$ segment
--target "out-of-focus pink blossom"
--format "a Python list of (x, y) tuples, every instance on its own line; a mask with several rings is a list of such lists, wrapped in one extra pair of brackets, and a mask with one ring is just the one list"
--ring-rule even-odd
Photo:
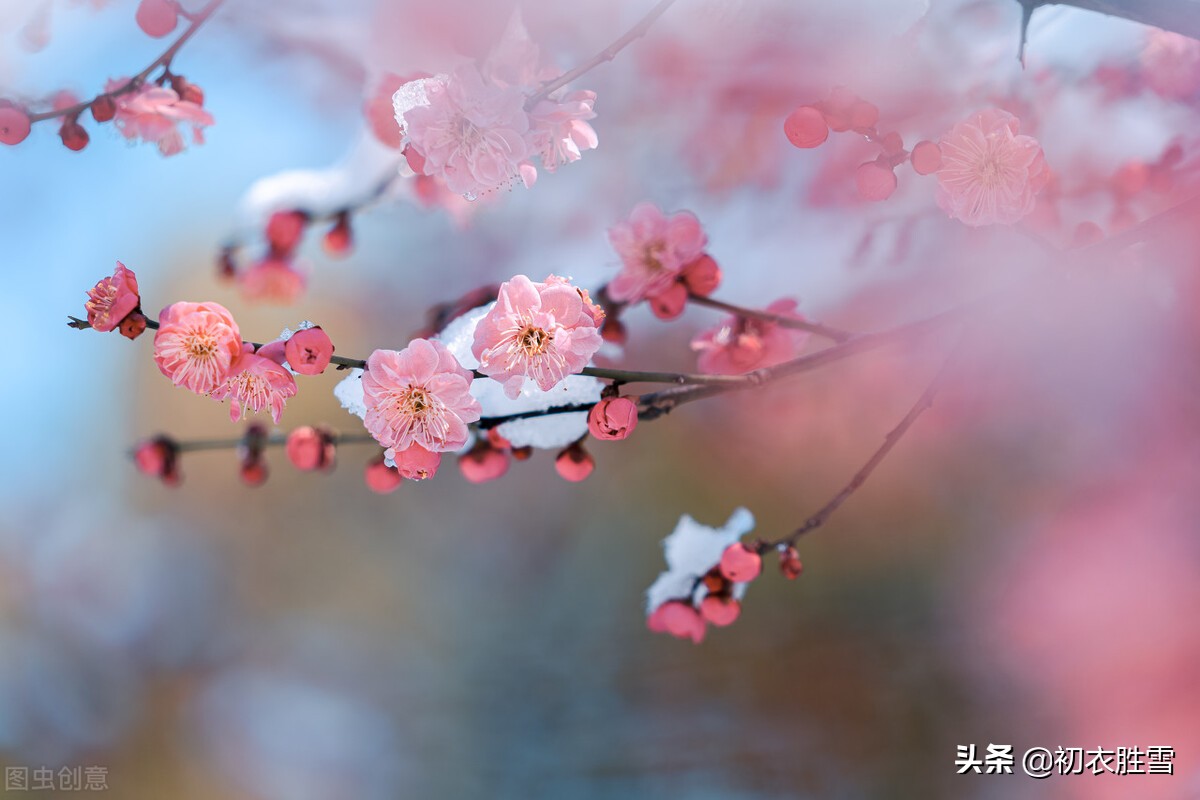
[(596, 117), (593, 109), (596, 96), (592, 91), (575, 91), (558, 100), (547, 99), (538, 102), (530, 112), (532, 149), (540, 155), (542, 163), (547, 171), (554, 172), (560, 166), (580, 159), (584, 150), (595, 149), (598, 145), (598, 135), (587, 121)]
[[(702, 373), (720, 375), (737, 375), (780, 363), (794, 357), (808, 336), (806, 332), (785, 328), (774, 322), (742, 318), (734, 316), (726, 319), (719, 326), (700, 333), (691, 343), (692, 349), (699, 352), (698, 367)], [(797, 303), (793, 300), (781, 299), (769, 305), (766, 310), (772, 314), (803, 319), (796, 311)]]
[(589, 412), (587, 420), (589, 432), (597, 439), (606, 440), (621, 440), (628, 437), (636, 427), (638, 420), (638, 405), (628, 397), (614, 397), (600, 400)]
[(287, 399), (295, 395), (297, 391), (295, 380), (288, 371), (268, 358), (255, 354), (251, 346), (245, 343), (239, 356), (232, 364), (229, 376), (218, 388), (212, 391), (211, 397), (219, 402), (229, 398), (231, 405), (231, 421), (238, 422), (247, 408), (256, 413), (266, 408), (270, 410), (273, 421), (278, 424)]
[[(203, 128), (214, 123), (213, 117), (199, 105), (182, 99), (173, 89), (149, 84), (115, 96), (116, 108), (114, 123), (123, 136), (129, 139), (155, 143), (164, 157), (174, 155), (184, 150), (184, 141), (179, 129), (179, 125), (191, 125), (194, 143), (203, 144)], [(110, 93), (128, 84), (128, 79), (109, 79), (104, 90)]]
[(159, 326), (154, 339), (154, 359), (161, 372), (177, 386), (183, 386), (199, 394), (208, 394), (218, 388), (229, 376), (233, 362), (242, 353), (242, 341), (238, 327), (229, 311), (219, 304), (211, 302), (177, 302), (163, 309), (159, 316)]
[(1141, 54), (1141, 68), (1144, 81), (1153, 91), (1169, 99), (1185, 99), (1200, 91), (1200, 43), (1190, 37), (1168, 31), (1153, 29), (1148, 34), (1145, 46)]
[(662, 603), (647, 619), (647, 628), (653, 632), (662, 632), (681, 639), (688, 639), (697, 644), (703, 641), (706, 625), (704, 618), (691, 604), (677, 600)]
[(404, 450), (416, 443), (433, 453), (457, 450), (466, 443), (468, 436), (467, 424), (480, 419), (481, 407), (470, 393), (471, 372), (462, 367), (445, 346), (437, 341), (415, 339), (403, 351), (375, 350), (368, 359), (368, 367), (362, 377), (366, 413), (364, 420), (368, 431), (385, 447)]
[(290, 305), (297, 301), (306, 288), (306, 278), (287, 261), (269, 257), (260, 261), (238, 275), (238, 283), (244, 297), (248, 300), (283, 305)]
[(707, 239), (698, 219), (692, 213), (685, 211), (667, 217), (655, 204), (644, 202), (634, 207), (628, 219), (618, 223), (609, 229), (609, 240), (622, 260), (623, 268), (608, 285), (608, 293), (615, 301), (631, 303), (668, 289), (685, 267), (702, 255)]
[(472, 352), (479, 361), (481, 372), (503, 383), (506, 395), (515, 399), (523, 389), (527, 377), (532, 379), (542, 391), (548, 391), (569, 375), (579, 373), (603, 343), (596, 322), (597, 313), (577, 288), (552, 275), (544, 283), (535, 283), (521, 274), (501, 285), (496, 304), (476, 326)]
[(140, 304), (137, 281), (134, 272), (126, 268), (121, 262), (117, 262), (114, 274), (101, 280), (87, 292), (89, 299), (86, 304), (87, 319), (92, 328), (101, 332), (113, 331), (126, 316), (133, 312)]
[(1009, 112), (992, 108), (975, 114), (956, 126), (938, 142), (943, 162), (937, 173), (938, 182), (937, 203), (946, 213), (970, 226), (1015, 223), (1034, 209), (1036, 193), (1051, 179), (1040, 145), (1034, 138), (1019, 133), (1019, 120)]
[(526, 135), (529, 129), (529, 119), (523, 108), (524, 96), (517, 88), (502, 88), (486, 83), (476, 66), (469, 64), (460, 67), (445, 79), (433, 78), (422, 81), (428, 103), (408, 109), (403, 115), (403, 123), (408, 144), (424, 159), (423, 173), (442, 178), (451, 191), (468, 196), (474, 196), (506, 185), (521, 174), (521, 166), (530, 154)]

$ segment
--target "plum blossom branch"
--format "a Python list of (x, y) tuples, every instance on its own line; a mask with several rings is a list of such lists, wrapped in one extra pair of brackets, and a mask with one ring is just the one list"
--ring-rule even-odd
[(1037, 8), (1053, 5), (1066, 5), (1111, 16), (1123, 18), (1200, 39), (1200, 5), (1193, 0), (1017, 0), (1028, 16)]
[(742, 318), (754, 319), (775, 324), (785, 328), (807, 331), (839, 343), (843, 343), (853, 338), (854, 334), (831, 326), (761, 310), (745, 308), (710, 297), (690, 294), (688, 300), (693, 304), (727, 312)]
[(890, 344), (918, 338), (937, 330), (969, 313), (979, 303), (969, 303), (948, 310), (927, 318), (875, 333), (860, 334), (842, 343), (765, 368), (760, 369), (735, 377), (734, 381), (719, 385), (674, 387), (650, 394), (642, 395), (639, 401), (641, 419), (653, 419), (669, 412), (680, 405), (726, 392), (755, 388), (785, 377), (809, 371)]
[[(658, 383), (703, 386), (734, 386), (742, 383), (743, 379), (738, 376), (707, 375), (669, 372), (626, 370), (596, 367), (584, 367), (579, 374), (591, 377), (623, 383)], [(343, 369), (367, 369), (367, 360), (333, 355), (329, 362)], [(87, 321), (68, 315), (68, 326), (81, 331), (92, 327)], [(158, 329), (160, 323), (148, 319), (145, 326), (150, 329)], [(480, 379), (490, 377), (474, 369), (473, 376)], [(257, 350), (265, 345), (257, 342), (247, 342)]]
[(577, 79), (599, 65), (613, 60), (618, 53), (634, 41), (643, 36), (660, 16), (673, 4), (676, 0), (660, 0), (637, 24), (616, 40), (587, 61), (545, 84), (526, 101), (525, 107), (528, 111), (557, 90)]
[[(197, 451), (234, 449), (245, 445), (245, 437), (216, 439), (196, 440), (173, 443), (177, 452), (193, 452)], [(331, 442), (337, 445), (356, 444), (377, 444), (374, 438), (364, 432), (363, 434), (332, 434)], [(272, 433), (260, 442), (265, 446), (283, 446), (287, 444), (287, 433)], [(130, 450), (130, 456), (134, 456), (134, 451)]]
[[(341, 369), (347, 369), (354, 368), (365, 369), (367, 362), (364, 360), (332, 355), (329, 362)], [(87, 321), (68, 315), (68, 326), (77, 330), (84, 330), (93, 328)], [(156, 320), (147, 319), (145, 323), (147, 329), (159, 329), (159, 324)], [(257, 350), (262, 348), (265, 344), (251, 341), (246, 343)]]
[(222, 4), (225, 0), (212, 0), (203, 9), (190, 15), (184, 15), (190, 22), (188, 28), (152, 63), (121, 86), (110, 91), (101, 93), (88, 100), (66, 107), (28, 115), (30, 123), (61, 117), (71, 117), (81, 113), (98, 100), (105, 98), (113, 98), (137, 90), (156, 69), (161, 68), (168, 71), (177, 53), (195, 34)]
[(760, 543), (758, 548), (761, 553), (771, 549), (784, 549), (794, 545), (800, 537), (823, 525), (855, 491), (861, 487), (903, 437), (924, 411), (930, 408), (947, 372), (947, 368), (952, 358), (953, 353), (945, 361), (914, 404), (900, 421), (886, 436), (883, 443), (835, 496), (789, 535), (773, 542)]

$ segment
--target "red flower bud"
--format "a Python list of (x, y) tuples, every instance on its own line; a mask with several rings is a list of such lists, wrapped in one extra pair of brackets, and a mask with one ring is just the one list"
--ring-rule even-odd
[(119, 326), (119, 330), (122, 335), (132, 340), (141, 335), (147, 329), (147, 318), (139, 311), (135, 311), (126, 316), (121, 322)]
[(323, 248), (329, 256), (339, 257), (347, 255), (352, 248), (352, 234), (349, 213), (343, 212), (338, 215), (335, 225), (325, 234), (322, 243)]
[(555, 462), (555, 469), (562, 478), (571, 482), (579, 482), (584, 480), (593, 472), (595, 465), (594, 459), (584, 448), (581, 443), (576, 442), (559, 453)]
[(780, 570), (784, 577), (790, 580), (796, 579), (801, 573), (803, 568), (799, 556), (798, 552), (794, 546), (789, 546), (779, 551), (779, 562)]
[(727, 547), (723, 553), (719, 565), (720, 573), (731, 582), (740, 583), (752, 581), (761, 573), (761, 556), (754, 550), (739, 542), (735, 542)]
[(288, 363), (295, 372), (304, 375), (316, 375), (322, 373), (328, 366), (334, 352), (334, 347), (329, 337), (320, 326), (298, 330), (284, 343), (284, 352)]
[(101, 123), (110, 121), (115, 117), (116, 109), (115, 102), (110, 95), (101, 95), (92, 102), (90, 107), (92, 115), (95, 121)]
[(388, 494), (393, 492), (402, 484), (402, 478), (397, 468), (386, 466), (382, 455), (368, 463), (364, 471), (365, 482), (370, 490), (379, 494)]
[(815, 148), (827, 140), (829, 133), (829, 126), (824, 115), (815, 108), (808, 106), (800, 106), (784, 120), (784, 132), (790, 143), (799, 148)]
[(147, 35), (156, 38), (160, 38), (170, 34), (178, 25), (178, 5), (171, 0), (142, 0), (137, 9), (135, 18), (138, 25)]
[(505, 474), (509, 466), (509, 459), (508, 454), (485, 441), (480, 440), (471, 450), (459, 457), (458, 462), (458, 467), (465, 478), (472, 483), (481, 483), (497, 479)]
[(299, 242), (308, 222), (308, 216), (303, 212), (295, 210), (291, 211), (280, 211), (272, 214), (268, 221), (265, 232), (266, 237), (273, 251), (278, 254), (283, 255), (291, 253)]
[(13, 105), (0, 106), (0, 142), (9, 145), (16, 145), (23, 141), (28, 135), (31, 129), (30, 119), (25, 111)]
[(739, 602), (731, 597), (709, 594), (701, 602), (699, 610), (702, 617), (708, 622), (719, 627), (728, 626), (739, 618), (741, 608)]
[(603, 440), (619, 440), (627, 438), (636, 427), (638, 419), (637, 403), (626, 397), (604, 398), (592, 408), (588, 415), (588, 430), (595, 438)]
[(706, 297), (712, 294), (719, 286), (722, 275), (721, 271), (716, 261), (706, 253), (683, 268), (683, 279), (688, 291), (697, 296)]

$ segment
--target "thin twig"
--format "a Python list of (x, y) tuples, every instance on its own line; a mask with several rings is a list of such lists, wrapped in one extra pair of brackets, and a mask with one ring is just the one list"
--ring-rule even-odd
[(99, 94), (89, 100), (63, 108), (29, 115), (30, 124), (49, 119), (66, 116), (74, 116), (80, 114), (97, 100), (106, 97), (113, 98), (134, 91), (141, 86), (154, 70), (161, 68), (168, 70), (174, 58), (183, 46), (214, 13), (225, 0), (213, 0), (200, 11), (190, 15), (184, 15), (190, 22), (188, 28), (152, 63), (117, 89)]
[(601, 64), (612, 60), (619, 52), (638, 38), (642, 37), (659, 17), (673, 4), (676, 0), (661, 0), (658, 4), (632, 28), (614, 42), (587, 61), (558, 77), (546, 83), (526, 101), (525, 108), (530, 111), (537, 103), (546, 98), (555, 91), (580, 77)]
[(953, 355), (953, 352), (943, 363), (936, 374), (914, 404), (896, 426), (887, 434), (883, 443), (835, 496), (789, 535), (773, 542), (764, 542), (759, 545), (760, 552), (794, 545), (800, 537), (823, 525), (855, 491), (861, 487), (903, 437), (923, 412), (932, 406), (934, 398), (942, 383)]
[(819, 323), (760, 310), (741, 307), (709, 297), (694, 295), (689, 295), (689, 303), (728, 312), (739, 317), (769, 322), (787, 328), (807, 331), (839, 343), (853, 339), (853, 333)]

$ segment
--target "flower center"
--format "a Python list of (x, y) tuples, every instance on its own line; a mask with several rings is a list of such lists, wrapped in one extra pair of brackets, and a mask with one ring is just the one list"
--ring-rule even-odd
[(458, 133), (462, 144), (468, 148), (473, 148), (479, 141), (482, 138), (478, 128), (469, 120), (465, 116), (458, 119)]
[(191, 358), (199, 360), (206, 360), (210, 358), (215, 354), (218, 345), (215, 337), (207, 333), (194, 333), (188, 339), (185, 346), (186, 351)]
[(537, 356), (542, 354), (546, 351), (553, 340), (553, 333), (528, 324), (517, 336), (517, 342), (520, 349), (528, 356)]
[(664, 265), (661, 259), (662, 252), (665, 248), (664, 243), (660, 241), (655, 241), (647, 244), (644, 248), (643, 257), (643, 264), (647, 270), (652, 273), (656, 273), (664, 269)]
[(423, 419), (430, 411), (434, 404), (428, 392), (422, 387), (411, 387), (401, 392), (397, 404), (399, 410), (418, 419)]

